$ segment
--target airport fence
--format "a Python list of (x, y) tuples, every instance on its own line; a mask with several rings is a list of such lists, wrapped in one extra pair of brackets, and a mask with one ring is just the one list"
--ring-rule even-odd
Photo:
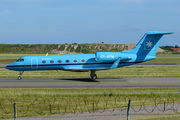
[(49, 97), (51, 98), (42, 97), (32, 98), (30, 99), (26, 97), (10, 98), (6, 98), (0, 99), (0, 119), (13, 119), (15, 114), (14, 113), (14, 105), (16, 105), (16, 110), (18, 119), (56, 119), (80, 120), (89, 119), (101, 119), (105, 120), (116, 119), (127, 119), (127, 111), (129, 100), (131, 100), (130, 113), (130, 119), (164, 119), (168, 120), (176, 119), (180, 119), (180, 97), (148, 97), (142, 100), (141, 97), (135, 97), (137, 96), (130, 97), (112, 96), (96, 97), (98, 96), (88, 97), (78, 97), (74, 98), (58, 97)]

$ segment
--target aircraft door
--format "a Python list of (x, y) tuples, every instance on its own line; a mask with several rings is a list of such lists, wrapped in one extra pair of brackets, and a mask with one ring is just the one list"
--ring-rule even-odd
[(38, 67), (38, 59), (36, 58), (31, 58), (31, 68), (33, 69), (37, 69)]

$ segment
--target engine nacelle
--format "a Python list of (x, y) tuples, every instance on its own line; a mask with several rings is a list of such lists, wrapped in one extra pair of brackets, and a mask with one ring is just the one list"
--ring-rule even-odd
[(98, 62), (112, 62), (116, 61), (120, 56), (121, 60), (127, 60), (131, 59), (127, 57), (129, 56), (123, 54), (119, 52), (96, 52), (95, 55), (95, 60)]

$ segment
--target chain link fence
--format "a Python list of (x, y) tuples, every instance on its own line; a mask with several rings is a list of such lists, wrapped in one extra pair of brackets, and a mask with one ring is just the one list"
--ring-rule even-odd
[(24, 119), (32, 120), (36, 119), (41, 120), (57, 119), (70, 120), (92, 120), (90, 119), (97, 120), (112, 120), (127, 119), (127, 113), (128, 101), (131, 100), (130, 115), (130, 119), (136, 119), (134, 120), (145, 119), (164, 119), (169, 120), (176, 119), (180, 119), (180, 113), (179, 115), (180, 107), (180, 97), (148, 97), (142, 100), (141, 101), (141, 97), (134, 96), (132, 97), (107, 96), (106, 97), (89, 96), (91, 97), (77, 97), (75, 98), (57, 97), (46, 98), (40, 97), (28, 99), (27, 97), (19, 97), (15, 99), (5, 98), (0, 100), (0, 119), (14, 119), (14, 103), (16, 103), (16, 108), (17, 112), (18, 120), (26, 120)]

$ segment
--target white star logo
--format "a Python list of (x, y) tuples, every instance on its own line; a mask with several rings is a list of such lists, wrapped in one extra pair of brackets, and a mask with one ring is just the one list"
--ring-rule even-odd
[(152, 42), (148, 41), (150, 42), (146, 42), (147, 44), (145, 45), (149, 48), (151, 48), (153, 46)]

